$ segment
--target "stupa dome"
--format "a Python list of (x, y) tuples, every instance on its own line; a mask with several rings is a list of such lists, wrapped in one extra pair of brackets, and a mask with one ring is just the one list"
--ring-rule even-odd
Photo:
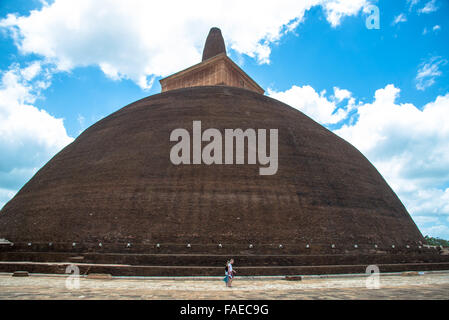
[[(15, 242), (47, 242), (158, 243), (215, 245), (219, 243), (259, 247), (268, 244), (334, 244), (338, 246), (368, 245), (399, 246), (423, 241), (423, 237), (399, 199), (371, 163), (350, 144), (292, 107), (254, 91), (222, 85), (218, 86), (201, 86), (171, 90), (142, 99), (123, 108), (92, 125), (47, 163), (0, 211), (0, 237)], [(169, 158), (174, 143), (168, 139), (175, 128), (191, 130), (193, 121), (201, 121), (203, 129), (215, 128), (222, 132), (228, 128), (278, 129), (278, 171), (272, 175), (259, 175), (259, 165), (250, 164), (230, 165), (207, 164), (174, 165)]]

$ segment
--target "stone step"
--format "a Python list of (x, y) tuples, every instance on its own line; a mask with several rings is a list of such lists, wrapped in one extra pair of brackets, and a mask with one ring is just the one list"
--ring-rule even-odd
[[(224, 271), (222, 267), (210, 266), (135, 266), (115, 264), (89, 264), (81, 263), (77, 265), (81, 275), (96, 274), (109, 274), (113, 276), (224, 276)], [(335, 274), (365, 273), (367, 265), (322, 265), (320, 266), (250, 266), (245, 267), (235, 266), (238, 272), (237, 276), (261, 276), (312, 275)], [(0, 272), (13, 273), (18, 270), (31, 273), (58, 274), (64, 274), (69, 263), (49, 263), (27, 262), (0, 262)], [(428, 271), (439, 270), (449, 270), (449, 263), (440, 263), (378, 264), (380, 272)]]
[(422, 263), (449, 262), (449, 256), (432, 253), (422, 254), (360, 254), (356, 255), (345, 254), (323, 255), (235, 255), (231, 256), (227, 255), (173, 254), (138, 254), (90, 253), (79, 253), (75, 255), (69, 252), (0, 252), (0, 261), (19, 261), (52, 262), (90, 263), (103, 264), (149, 265), (162, 266), (211, 266), (224, 267), (226, 261), (232, 257), (238, 265), (243, 267), (250, 266), (303, 266), (326, 265), (342, 265), (375, 264), (414, 263)]

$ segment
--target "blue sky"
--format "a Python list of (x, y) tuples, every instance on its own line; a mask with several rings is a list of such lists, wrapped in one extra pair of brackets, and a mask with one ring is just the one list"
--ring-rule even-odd
[[(145, 1), (82, 0), (76, 1), (0, 0), (0, 206), (4, 205), (41, 166), (82, 131), (103, 117), (140, 98), (160, 92), (159, 79), (200, 61), (202, 47), (210, 27), (216, 26), (222, 29), (230, 57), (266, 90), (266, 94), (292, 105), (355, 145), (374, 164), (401, 199), (424, 234), (449, 238), (449, 103), (449, 2), (442, 0), (351, 0), (259, 1), (257, 6), (242, 1), (212, 2), (168, 1), (156, 4)], [(365, 24), (371, 13), (370, 4), (379, 7), (380, 29), (368, 29)]]

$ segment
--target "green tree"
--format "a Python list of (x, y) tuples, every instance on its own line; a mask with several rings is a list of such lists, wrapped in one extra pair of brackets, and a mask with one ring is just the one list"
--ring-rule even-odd
[(430, 245), (440, 246), (440, 245), (444, 247), (449, 247), (449, 241), (444, 239), (431, 237), (427, 235), (423, 238), (425, 238), (427, 244)]

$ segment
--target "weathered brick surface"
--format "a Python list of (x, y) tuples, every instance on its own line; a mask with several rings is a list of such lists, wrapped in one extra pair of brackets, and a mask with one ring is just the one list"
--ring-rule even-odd
[[(76, 242), (76, 248), (86, 243), (120, 243), (120, 247), (131, 241), (136, 248), (141, 244), (150, 244), (155, 251), (155, 243), (176, 244), (185, 251), (187, 243), (192, 243), (192, 251), (207, 245), (216, 248), (218, 243), (239, 247), (241, 253), (257, 250), (278, 250), (278, 244), (283, 244), (285, 249), (296, 245), (304, 250), (307, 243), (317, 252), (326, 252), (359, 245), (373, 248), (374, 244), (387, 248), (394, 244), (397, 248), (409, 245), (416, 247), (424, 239), (400, 201), (378, 172), (361, 153), (348, 143), (298, 111), (278, 101), (244, 89), (214, 86), (181, 89), (151, 96), (129, 105), (101, 120), (83, 132), (76, 140), (61, 151), (41, 169), (35, 175), (0, 212), (0, 237), (16, 242), (67, 243)], [(201, 120), (203, 128), (216, 128), (224, 132), (224, 128), (277, 128), (279, 132), (279, 168), (277, 174), (270, 176), (259, 176), (259, 165), (173, 165), (169, 157), (171, 146), (169, 137), (172, 130), (178, 128), (190, 129), (194, 120)], [(98, 245), (91, 250), (103, 250)], [(255, 244), (250, 250), (248, 244)]]

